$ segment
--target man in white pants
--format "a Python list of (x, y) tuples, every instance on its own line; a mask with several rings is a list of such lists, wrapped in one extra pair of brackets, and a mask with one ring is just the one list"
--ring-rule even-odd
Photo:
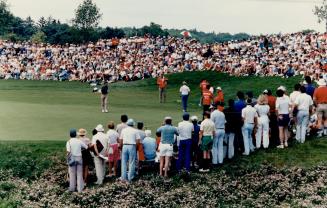
[(212, 155), (212, 161), (213, 165), (221, 165), (223, 162), (224, 157), (223, 144), (224, 139), (225, 135), (225, 125), (226, 121), (224, 113), (216, 109), (211, 114), (211, 119), (215, 125), (215, 135), (213, 140)]
[[(103, 155), (106, 151), (107, 146), (109, 138), (108, 137), (104, 132), (104, 128), (103, 127), (100, 123), (95, 129), (97, 130), (97, 134), (93, 136), (92, 141), (93, 146), (94, 144), (96, 154), (94, 156), (94, 161), (96, 172), (97, 180), (96, 184), (101, 185), (103, 182), (105, 174), (105, 167), (106, 161), (102, 158), (98, 156)], [(97, 148), (97, 141), (101, 143), (103, 147), (103, 148), (100, 152)]]
[(297, 96), (294, 102), (294, 106), (297, 107), (297, 121), (296, 130), (297, 128), (296, 135), (296, 140), (301, 143), (303, 143), (305, 142), (306, 132), (309, 121), (309, 114), (313, 104), (313, 100), (312, 100), (311, 96), (307, 95), (306, 92), (306, 88), (303, 86), (301, 86), (300, 90), (301, 94)]

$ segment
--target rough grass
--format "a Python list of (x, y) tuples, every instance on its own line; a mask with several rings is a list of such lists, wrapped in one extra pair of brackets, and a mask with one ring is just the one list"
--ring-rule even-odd
[[(327, 138), (310, 138), (306, 143), (301, 145), (291, 142), (288, 149), (278, 149), (260, 150), (248, 157), (238, 156), (217, 170), (205, 175), (192, 173), (190, 183), (177, 176), (168, 184), (158, 177), (156, 173), (147, 173), (132, 185), (127, 186), (109, 181), (102, 187), (91, 187), (81, 195), (70, 194), (66, 192), (67, 187), (65, 181), (66, 168), (65, 161), (65, 142), (68, 130), (73, 127), (78, 128), (83, 127), (90, 131), (98, 123), (106, 124), (110, 120), (118, 121), (121, 114), (125, 113), (137, 120), (142, 120), (147, 128), (154, 130), (160, 125), (164, 116), (169, 115), (173, 116), (175, 125), (181, 115), (178, 91), (181, 82), (186, 80), (191, 87), (190, 108), (191, 114), (200, 115), (201, 109), (197, 106), (199, 99), (198, 80), (205, 78), (215, 85), (223, 88), (227, 99), (234, 98), (238, 90), (253, 90), (257, 96), (265, 88), (275, 89), (281, 84), (290, 89), (301, 78), (283, 79), (276, 77), (245, 77), (239, 78), (213, 72), (192, 72), (188, 73), (169, 75), (168, 103), (158, 104), (156, 81), (151, 79), (129, 83), (116, 83), (111, 85), (109, 114), (99, 113), (99, 96), (91, 93), (90, 87), (85, 84), (74, 82), (16, 81), (0, 81), (0, 169), (0, 207), (80, 207), (93, 207), (100, 202), (124, 206), (141, 207), (205, 207), (205, 201), (209, 207), (258, 207), (262, 206), (275, 207), (327, 206), (326, 198), (327, 171), (326, 167), (327, 153)], [(169, 199), (168, 204), (161, 195)]]

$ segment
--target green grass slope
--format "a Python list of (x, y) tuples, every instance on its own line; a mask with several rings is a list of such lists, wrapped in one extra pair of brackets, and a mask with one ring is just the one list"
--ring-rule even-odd
[(172, 116), (176, 125), (182, 115), (179, 93), (179, 88), (184, 80), (188, 82), (192, 90), (189, 102), (190, 109), (190, 113), (195, 115), (200, 116), (202, 110), (198, 106), (200, 94), (198, 86), (201, 79), (205, 78), (215, 86), (219, 85), (223, 88), (227, 99), (234, 98), (237, 91), (240, 90), (246, 91), (253, 90), (257, 96), (264, 89), (268, 88), (275, 89), (281, 84), (287, 86), (289, 90), (300, 78), (282, 79), (278, 77), (268, 77), (264, 78), (256, 77), (231, 77), (225, 74), (213, 72), (186, 72), (179, 74), (173, 74), (168, 77), (169, 81), (168, 96), (167, 104), (158, 104), (158, 93), (155, 79), (151, 79), (127, 83), (123, 82), (112, 84), (109, 99), (109, 103), (110, 109), (108, 114), (104, 114), (100, 112), (100, 95), (91, 93), (91, 88), (86, 84), (74, 82), (32, 81), (0, 80), (0, 140), (65, 140), (67, 137), (67, 133), (70, 128), (86, 128), (89, 132), (99, 123), (106, 125), (108, 121), (112, 120), (118, 123), (121, 114), (126, 114), (138, 121), (143, 121), (148, 129), (154, 130), (161, 124), (164, 117), (168, 115)]

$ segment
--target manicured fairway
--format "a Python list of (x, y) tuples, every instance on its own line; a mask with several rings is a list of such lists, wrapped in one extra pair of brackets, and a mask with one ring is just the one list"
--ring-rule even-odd
[(172, 116), (175, 124), (179, 121), (182, 114), (179, 95), (178, 91), (182, 81), (186, 80), (190, 85), (192, 92), (190, 99), (190, 114), (200, 116), (202, 108), (198, 107), (199, 97), (199, 90), (198, 85), (201, 79), (205, 78), (215, 85), (222, 86), (227, 98), (233, 98), (238, 90), (252, 90), (257, 94), (265, 88), (277, 89), (275, 88), (281, 84), (286, 85), (289, 89), (300, 78), (285, 79), (277, 78), (264, 78), (252, 77), (238, 78), (212, 72), (188, 72), (181, 74), (168, 75), (169, 81), (168, 99), (166, 104), (162, 104), (158, 103), (158, 96), (156, 83), (154, 79), (140, 81), (127, 83), (124, 82), (112, 84), (109, 99), (109, 103), (110, 109), (108, 114), (101, 113), (99, 100), (100, 96), (91, 92), (91, 88), (87, 83), (71, 82), (37, 81), (5, 80), (0, 80), (0, 140), (63, 140), (67, 139), (67, 133), (70, 128), (85, 128), (90, 132), (98, 123), (105, 124), (111, 120), (118, 122), (121, 114), (126, 114), (130, 117), (138, 121), (143, 121), (146, 128), (153, 130), (160, 126), (164, 117), (168, 115)]

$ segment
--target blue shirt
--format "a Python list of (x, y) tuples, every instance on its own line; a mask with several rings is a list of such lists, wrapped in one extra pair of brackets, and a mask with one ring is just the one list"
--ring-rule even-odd
[(143, 148), (146, 161), (147, 160), (154, 160), (156, 156), (156, 140), (153, 138), (149, 137), (145, 137), (142, 143), (143, 144)]
[(170, 125), (166, 125), (161, 127), (156, 131), (161, 133), (161, 143), (164, 144), (173, 144), (174, 142), (174, 136), (179, 134), (178, 133), (178, 132), (176, 127)]
[(234, 104), (234, 109), (237, 113), (241, 113), (244, 107), (245, 109), (246, 105), (246, 104), (244, 100), (237, 100)]
[(312, 98), (315, 90), (315, 87), (311, 84), (307, 84), (309, 85), (305, 85), (306, 90), (306, 94), (310, 95)]
[(192, 140), (194, 144), (197, 144), (199, 140), (199, 138), (200, 126), (198, 124), (194, 124), (194, 130), (192, 136)]

